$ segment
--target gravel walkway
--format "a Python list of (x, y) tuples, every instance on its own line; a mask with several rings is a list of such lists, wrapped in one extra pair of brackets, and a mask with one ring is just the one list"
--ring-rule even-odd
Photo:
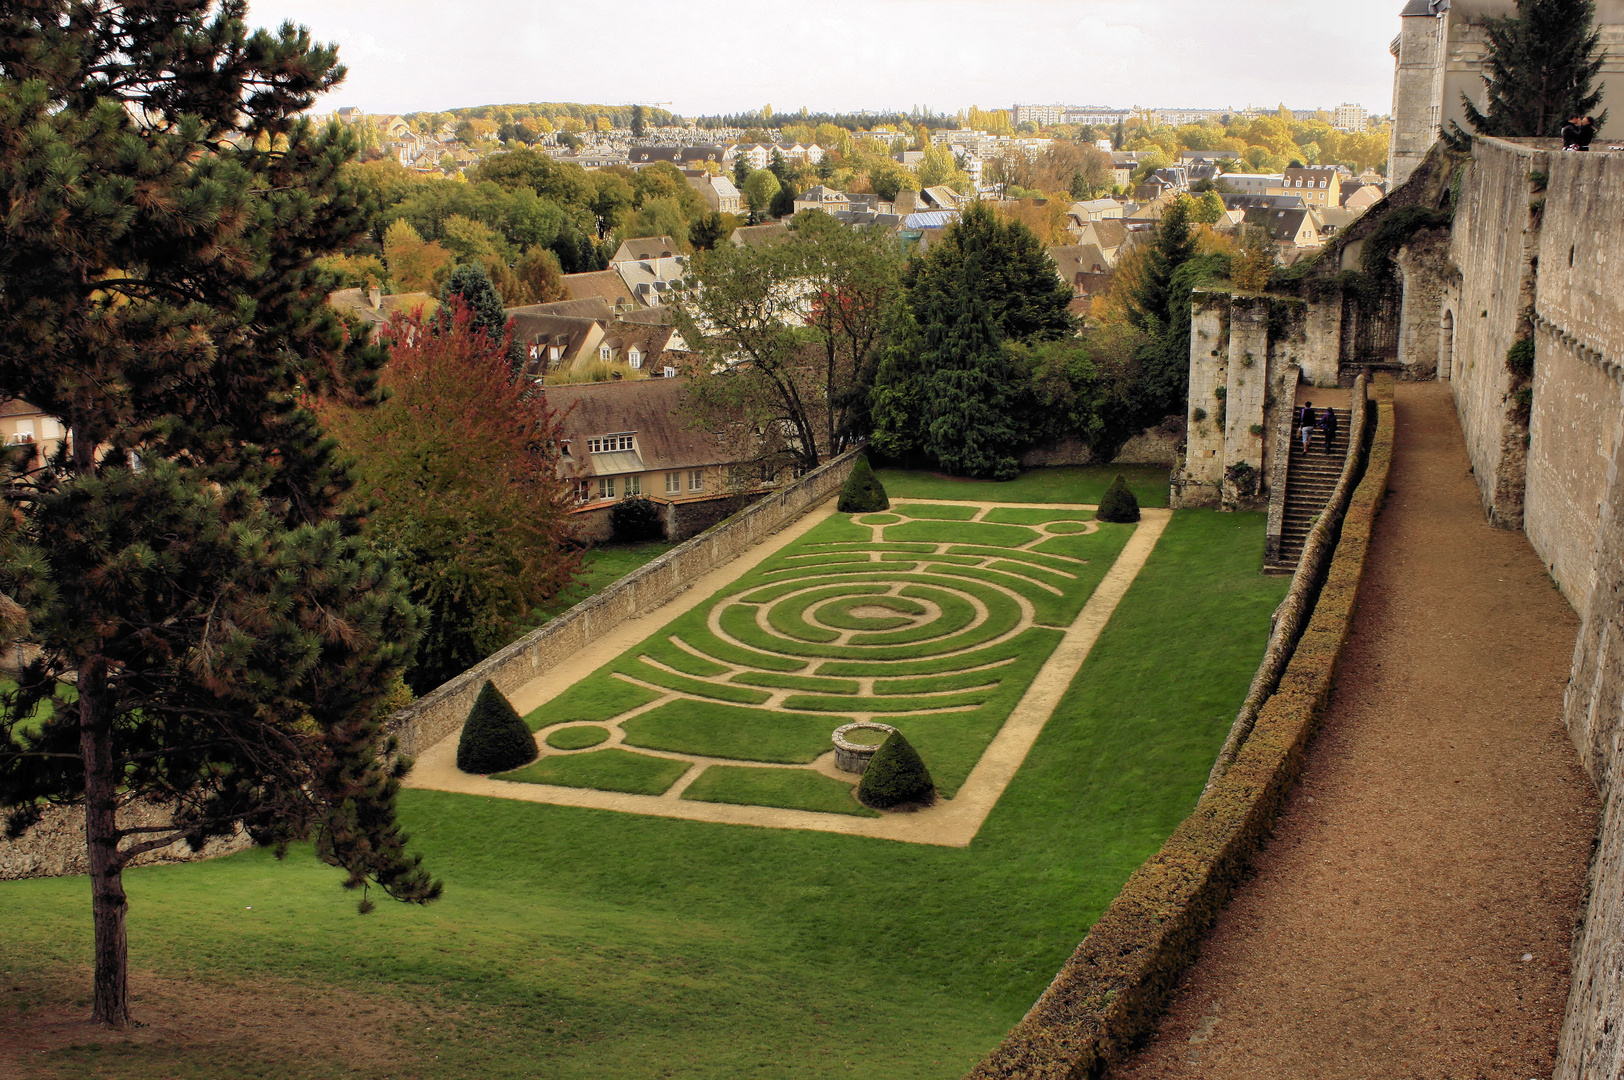
[(1446, 382), (1398, 386), (1396, 455), (1351, 638), (1325, 723), (1252, 880), (1240, 889), (1175, 998), (1160, 1030), (1136, 1058), (1111, 1073), (1112, 1079), (1431, 1078), (1526, 1080), (1549, 1076), (1568, 985), (1568, 947), (1599, 807), (1558, 719), (1578, 621), (1521, 534), (1486, 525)]

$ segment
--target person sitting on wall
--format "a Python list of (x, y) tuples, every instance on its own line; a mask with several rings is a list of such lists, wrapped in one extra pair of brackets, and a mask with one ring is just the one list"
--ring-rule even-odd
[(1573, 117), (1562, 129), (1561, 134), (1565, 150), (1588, 151), (1589, 146), (1595, 135), (1595, 127), (1593, 118), (1588, 116)]
[(1305, 402), (1298, 415), (1298, 432), (1301, 442), (1303, 454), (1308, 452), (1317, 421), (1317, 416), (1311, 402)]
[(1327, 407), (1320, 417), (1318, 425), (1324, 437), (1324, 453), (1331, 454), (1336, 437), (1338, 422), (1334, 408)]

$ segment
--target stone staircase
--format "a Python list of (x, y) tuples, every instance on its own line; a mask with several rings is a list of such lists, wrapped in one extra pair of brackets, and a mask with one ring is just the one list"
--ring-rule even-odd
[(1294, 429), (1288, 468), (1279, 557), (1267, 569), (1294, 571), (1302, 553), (1309, 531), (1333, 492), (1344, 464), (1349, 444), (1350, 412), (1346, 409), (1334, 409), (1338, 422), (1335, 439), (1328, 451), (1322, 434), (1316, 432), (1307, 455), (1302, 452), (1300, 440)]

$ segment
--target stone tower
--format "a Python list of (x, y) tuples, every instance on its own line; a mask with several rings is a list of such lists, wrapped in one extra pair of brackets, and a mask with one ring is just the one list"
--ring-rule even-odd
[[(1485, 107), (1485, 90), (1481, 70), (1486, 43), (1481, 20), (1486, 16), (1515, 15), (1515, 0), (1408, 0), (1401, 13), (1401, 30), (1390, 47), (1395, 59), (1393, 122), (1388, 172), (1391, 187), (1403, 182), (1424, 157), (1442, 129), (1453, 121), (1465, 127), (1462, 94), (1480, 108)], [(1596, 0), (1596, 21), (1607, 58), (1598, 81), (1604, 97), (1599, 109), (1613, 108), (1608, 129), (1616, 140), (1624, 130), (1624, 0)]]

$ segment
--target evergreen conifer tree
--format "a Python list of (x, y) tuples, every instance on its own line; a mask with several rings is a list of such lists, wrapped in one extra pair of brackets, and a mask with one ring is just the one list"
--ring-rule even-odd
[[(356, 523), (333, 512), (351, 480), (302, 398), (312, 388), (369, 401), (384, 352), (344, 326), (324, 300), (334, 280), (313, 263), (365, 231), (366, 208), (340, 167), (356, 153), (355, 135), (332, 125), (319, 132), (298, 115), (343, 77), (334, 52), (294, 26), (249, 32), (243, 0), (150, 0), (138, 5), (42, 0), (5, 6), (0, 35), (0, 396), (28, 400), (68, 428), (62, 451), (3, 486), (11, 511), (0, 528), (0, 590), (23, 608), (38, 653), (0, 709), (0, 798), (12, 836), (28, 830), (50, 803), (83, 803), (94, 923), (94, 1021), (128, 1024), (125, 867), (134, 856), (183, 839), (194, 846), (244, 825), (258, 841), (280, 845), (313, 834), (320, 857), (348, 870), (348, 888), (375, 883), (397, 899), (428, 902), (441, 890), (406, 849), (393, 812), (403, 762), (384, 765), (380, 705), (416, 641), (418, 616), (395, 569), (356, 538)], [(134, 829), (117, 812), (139, 798), (174, 807), (172, 826)], [(19, 722), (50, 701), (54, 716), (34, 732)]]
[(925, 327), (925, 347), (920, 362), (924, 372), (925, 448), (945, 471), (958, 475), (1011, 480), (1020, 470), (1013, 451), (1021, 439), (1013, 414), (1015, 387), (998, 332), (975, 290), (981, 271), (980, 252), (972, 249), (963, 261), (952, 309), (937, 312), (938, 318)]
[[(1570, 118), (1591, 114), (1603, 96), (1591, 87), (1606, 58), (1594, 22), (1595, 0), (1517, 0), (1517, 15), (1483, 18), (1487, 47), (1484, 68), (1487, 87), (1487, 112), (1480, 111), (1463, 93), (1462, 102), (1468, 123), (1478, 134), (1505, 137), (1545, 137), (1557, 135)], [(1598, 129), (1605, 120), (1605, 112), (1596, 118)]]
[(962, 283), (962, 265), (973, 249), (979, 256), (980, 276), (969, 283), (973, 294), (984, 307), (1002, 341), (1030, 342), (1063, 338), (1073, 333), (1073, 321), (1068, 310), (1072, 290), (1055, 274), (1054, 265), (1034, 233), (1021, 222), (1003, 222), (985, 204), (973, 202), (924, 257), (910, 265), (907, 283), (909, 302), (921, 327), (953, 318), (943, 313), (957, 309), (957, 292)]
[(449, 328), (454, 300), (460, 300), (468, 308), (471, 329), (485, 333), (491, 342), (504, 342), (509, 362), (515, 374), (523, 369), (525, 351), (519, 342), (511, 340), (508, 335), (508, 319), (503, 307), (503, 300), (486, 269), (477, 263), (458, 265), (451, 273), (441, 291), (441, 324)]

